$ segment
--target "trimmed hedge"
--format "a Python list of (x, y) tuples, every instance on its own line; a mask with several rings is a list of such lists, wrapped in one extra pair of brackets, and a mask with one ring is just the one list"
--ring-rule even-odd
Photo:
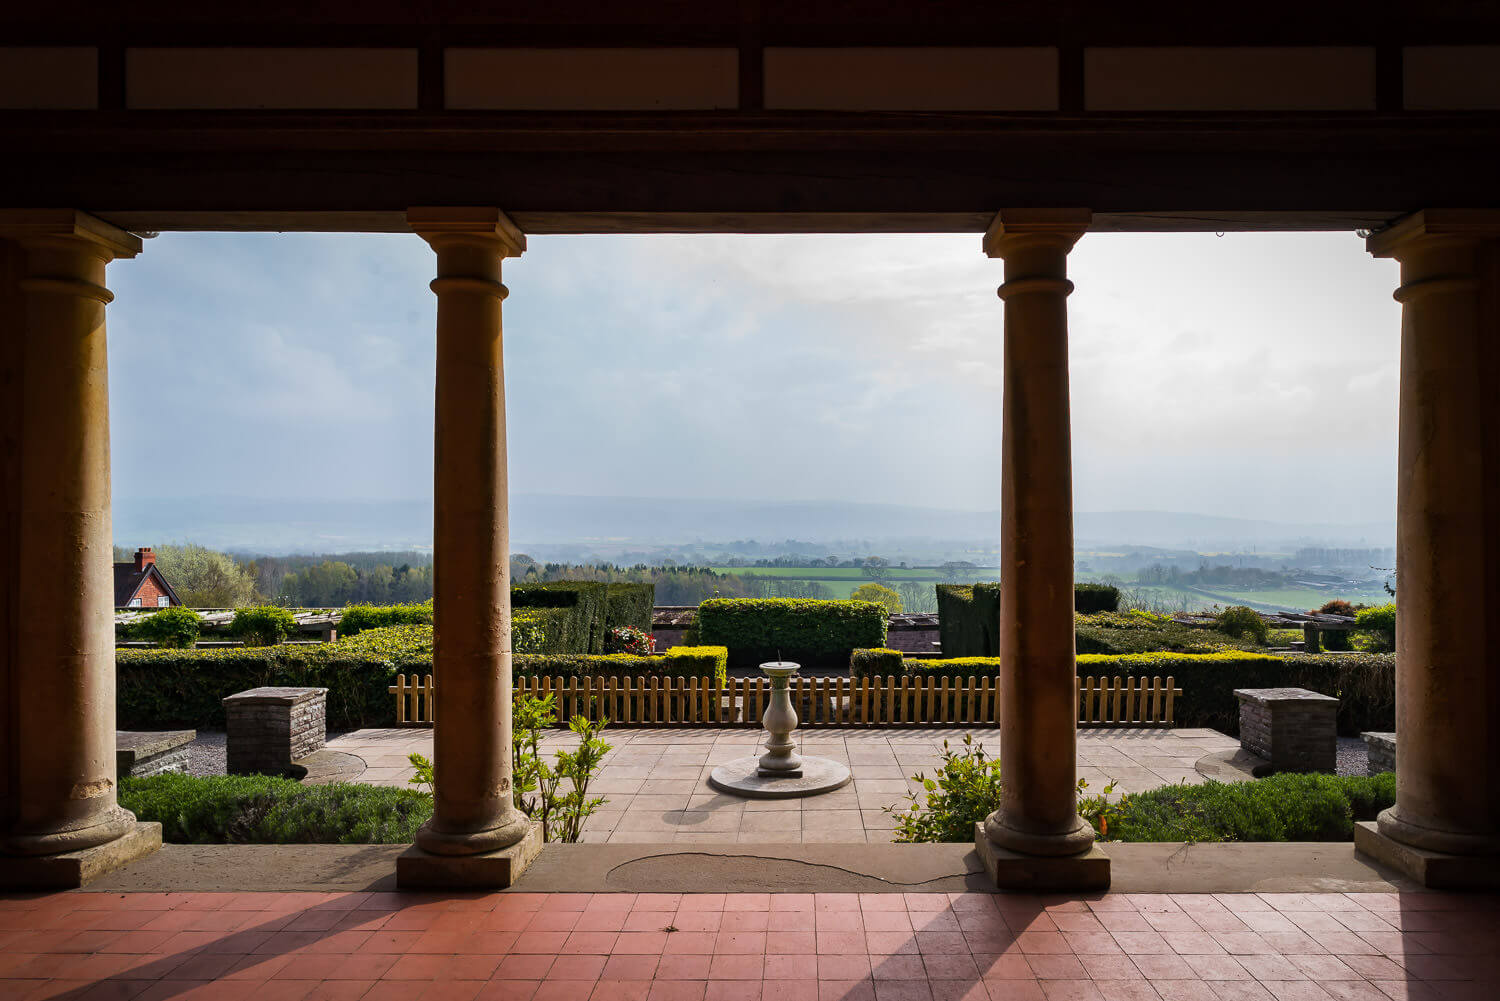
[[(391, 650), (385, 653), (353, 651), (338, 644), (197, 650), (116, 650), (116, 707), (118, 728), (147, 730), (177, 728), (224, 729), (223, 697), (260, 686), (328, 687), (327, 724), (332, 731), (393, 724), (395, 704), (388, 690), (397, 673), (432, 674), (432, 654)], [(677, 647), (655, 657), (560, 655), (519, 655), (514, 658), (513, 674), (635, 675), (724, 677), (727, 652), (721, 648)], [(377, 641), (362, 636), (356, 643)]]
[[(996, 582), (983, 582), (970, 585), (936, 584), (939, 620), (939, 637), (943, 654), (954, 657), (993, 656), (998, 654), (998, 640), (1001, 583)], [(1117, 611), (1120, 596), (1117, 588), (1101, 584), (1079, 583), (1074, 585), (1074, 608), (1076, 613), (1091, 614)]]
[(1220, 631), (1192, 627), (1177, 623), (1168, 618), (1137, 610), (1126, 612), (1108, 612), (1075, 616), (1075, 646), (1078, 654), (1129, 654), (1167, 651), (1185, 653), (1211, 653), (1226, 649), (1244, 648), (1234, 638)]
[(906, 672), (903, 651), (886, 648), (856, 649), (851, 653), (850, 673), (852, 678), (868, 677), (873, 678), (896, 677)]
[(604, 654), (605, 614), (608, 603), (607, 585), (601, 582), (585, 581), (557, 581), (551, 582), (515, 585), (511, 589), (512, 609), (546, 608), (566, 610), (566, 615), (550, 617), (546, 628), (545, 648), (552, 652), (585, 654)]
[(1074, 608), (1076, 613), (1089, 614), (1118, 611), (1120, 592), (1118, 588), (1110, 585), (1091, 583), (1075, 583), (1074, 588)]
[(604, 626), (606, 635), (615, 628), (625, 626), (636, 627), (649, 635), (652, 630), (652, 618), (655, 601), (655, 585), (651, 583), (615, 582), (607, 584), (607, 601)]
[(696, 623), (697, 641), (705, 646), (727, 646), (730, 666), (751, 667), (780, 657), (810, 667), (843, 667), (849, 663), (853, 649), (885, 645), (888, 619), (885, 607), (871, 602), (777, 598), (760, 599), (709, 599), (699, 604)]
[(433, 618), (433, 605), (430, 600), (423, 603), (401, 604), (382, 606), (367, 604), (353, 604), (345, 608), (337, 628), (340, 639), (350, 638), (365, 630), (410, 625), (431, 625)]
[[(1340, 699), (1338, 731), (1351, 737), (1368, 730), (1389, 731), (1394, 729), (1395, 687), (1395, 657), (1388, 654), (1306, 655), (1298, 654), (1275, 656), (1231, 649), (1210, 654), (1190, 654), (1163, 652), (1126, 655), (1078, 655), (1076, 671), (1079, 677), (1174, 677), (1183, 694), (1174, 703), (1174, 716), (1179, 727), (1207, 727), (1233, 735), (1238, 733), (1239, 707), (1234, 688), (1300, 687)], [(964, 678), (998, 671), (999, 658), (904, 659), (903, 672), (914, 676)], [(877, 663), (888, 663), (859, 651), (851, 660), (851, 675), (861, 677)], [(880, 666), (879, 677), (891, 672)]]
[(728, 650), (721, 646), (677, 646), (669, 649), (662, 654), (647, 656), (620, 653), (601, 655), (548, 654), (518, 656), (514, 658), (513, 675), (540, 676), (544, 675), (584, 677), (589, 676), (701, 677), (715, 679), (722, 685), (727, 677)]
[(146, 777), (125, 777), (119, 783), (119, 803), (144, 822), (161, 822), (163, 839), (170, 843), (216, 843), (291, 844), (301, 843), (408, 844), (432, 811), (432, 798), (415, 790), (346, 783), (307, 786), (284, 778), (257, 775), (195, 777), (177, 773)]

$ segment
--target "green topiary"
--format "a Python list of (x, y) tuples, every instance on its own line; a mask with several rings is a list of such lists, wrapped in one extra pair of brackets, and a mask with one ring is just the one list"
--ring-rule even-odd
[(1225, 609), (1216, 616), (1218, 630), (1233, 638), (1238, 639), (1247, 635), (1253, 638), (1256, 643), (1263, 646), (1266, 641), (1268, 628), (1260, 613), (1246, 606), (1232, 606)]
[(732, 666), (749, 667), (781, 657), (811, 667), (845, 667), (849, 662), (853, 649), (885, 646), (888, 618), (884, 608), (871, 602), (775, 598), (767, 599), (710, 599), (699, 604), (696, 625), (698, 641), (706, 645), (727, 646)]
[(905, 672), (903, 652), (887, 648), (875, 648), (873, 649), (856, 649), (851, 653), (850, 672), (851, 678), (869, 677), (874, 678), (899, 677)]
[(584, 654), (600, 654), (604, 652), (608, 595), (607, 584), (591, 581), (557, 581), (552, 582), (516, 585), (511, 588), (512, 611), (523, 609), (557, 609), (543, 620), (547, 634), (545, 646), (548, 651)]
[(1091, 583), (1075, 583), (1074, 588), (1074, 606), (1075, 612), (1086, 614), (1117, 611), (1120, 599), (1120, 592), (1118, 588), (1110, 585)]
[(131, 625), (129, 634), (133, 639), (156, 642), (160, 646), (166, 648), (193, 648), (201, 632), (201, 619), (196, 611), (182, 606), (172, 606), (161, 609)]
[(296, 629), (296, 619), (289, 610), (278, 606), (264, 605), (236, 610), (228, 631), (233, 635), (243, 637), (247, 646), (272, 646), (278, 644)]
[(604, 625), (606, 633), (623, 626), (633, 627), (649, 634), (652, 629), (652, 617), (655, 600), (655, 585), (651, 583), (613, 582), (606, 585), (606, 604)]

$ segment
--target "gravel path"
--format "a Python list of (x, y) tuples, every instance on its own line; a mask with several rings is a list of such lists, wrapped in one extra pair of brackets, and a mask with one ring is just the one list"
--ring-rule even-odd
[(1339, 737), (1337, 741), (1337, 774), (1343, 776), (1364, 776), (1368, 774), (1368, 763), (1367, 746), (1361, 738)]
[(196, 776), (226, 775), (226, 735), (224, 731), (211, 731), (199, 730), (196, 738), (189, 747), (189, 759), (188, 768), (189, 774)]

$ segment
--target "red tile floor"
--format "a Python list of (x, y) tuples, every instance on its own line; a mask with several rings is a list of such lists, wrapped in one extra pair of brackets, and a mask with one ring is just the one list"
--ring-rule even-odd
[(1446, 894), (1113, 894), (1087, 899), (968, 893), (786, 894), (498, 894), (441, 896), (382, 893), (74, 893), (0, 897), (0, 998), (200, 999), (394, 999), (627, 1001), (1002, 999), (1018, 1001), (1428, 1001), (1500, 1000), (1500, 897)]

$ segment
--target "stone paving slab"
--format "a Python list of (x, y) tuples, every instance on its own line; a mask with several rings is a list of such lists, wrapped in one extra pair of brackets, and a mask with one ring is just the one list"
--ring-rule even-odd
[[(968, 733), (989, 753), (999, 755), (999, 730), (844, 728), (802, 731), (802, 751), (847, 764), (854, 780), (842, 789), (818, 796), (791, 800), (746, 800), (716, 792), (707, 783), (708, 774), (720, 764), (758, 752), (759, 731), (737, 728), (608, 729), (604, 736), (614, 746), (591, 789), (609, 800), (586, 824), (582, 840), (586, 843), (638, 844), (831, 843), (888, 843), (895, 820), (884, 808), (904, 805), (907, 794), (921, 788), (910, 776), (932, 771), (940, 762), (944, 739), (956, 748)], [(1096, 793), (1112, 781), (1117, 782), (1116, 797), (1173, 783), (1202, 781), (1193, 764), (1206, 753), (1238, 746), (1238, 741), (1214, 730), (1194, 729), (1105, 729), (1080, 731), (1078, 739), (1079, 773)], [(327, 749), (361, 757), (368, 765), (357, 781), (378, 785), (405, 786), (414, 772), (406, 757), (413, 751), (431, 757), (432, 735), (429, 729), (365, 729), (330, 738)], [(577, 745), (577, 738), (565, 731), (545, 738), (543, 752)]]
[(1077, 897), (964, 892), (789, 893), (102, 893), (0, 897), (0, 998), (253, 998), (261, 1001), (453, 999), (457, 1001), (1161, 1001), (1483, 1001), (1500, 996), (1500, 903), (1492, 896), (1426, 893), (1105, 894)]

